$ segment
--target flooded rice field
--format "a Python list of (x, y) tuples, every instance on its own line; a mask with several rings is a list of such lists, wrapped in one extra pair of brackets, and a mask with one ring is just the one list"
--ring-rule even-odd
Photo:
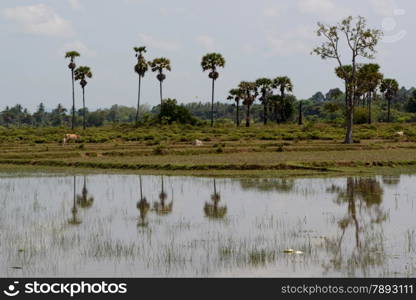
[(10, 175), (0, 174), (0, 273), (2, 277), (171, 277), (381, 277), (414, 277), (416, 273), (416, 227), (414, 202), (416, 191), (416, 177), (410, 175), (396, 176), (296, 179), (226, 179), (124, 175), (92, 175), (32, 174)]

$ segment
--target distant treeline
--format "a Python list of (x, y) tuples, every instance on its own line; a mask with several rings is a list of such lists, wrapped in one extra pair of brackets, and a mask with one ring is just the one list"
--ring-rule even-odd
[[(289, 104), (285, 118), (281, 120), (275, 120), (273, 115), (269, 115), (269, 121), (292, 122), (297, 120), (299, 104), (302, 101), (302, 113), (306, 120), (320, 122), (344, 123), (345, 95), (339, 88), (330, 89), (327, 93), (317, 92), (310, 99), (299, 100), (291, 95), (286, 96)], [(19, 104), (6, 108), (0, 112), (0, 126), (11, 127), (28, 126), (39, 127), (54, 126), (52, 127), (70, 126), (72, 119), (72, 112), (60, 104), (52, 110), (47, 110), (44, 104), (40, 103), (36, 111), (32, 113)], [(86, 122), (88, 127), (95, 127), (117, 123), (134, 123), (136, 115), (136, 108), (119, 105), (114, 105), (109, 108), (92, 111), (86, 110)], [(407, 89), (402, 87), (392, 101), (391, 122), (416, 122), (416, 88)], [(234, 123), (236, 119), (236, 106), (232, 101), (227, 102), (216, 102), (214, 106), (214, 115), (216, 120), (227, 120)], [(194, 117), (203, 121), (208, 121), (211, 116), (211, 103), (193, 102), (179, 105), (188, 111)], [(373, 105), (374, 120), (381, 121), (386, 121), (386, 110), (387, 102), (382, 95), (378, 95)], [(367, 119), (366, 99), (363, 97), (355, 107), (355, 123), (365, 123)], [(160, 105), (153, 107), (142, 105), (139, 112), (143, 120), (149, 120), (160, 112)], [(263, 106), (259, 104), (254, 104), (251, 109), (251, 117), (254, 122), (261, 122), (263, 118)], [(76, 111), (76, 125), (81, 127), (83, 110)], [(240, 107), (240, 120), (244, 120), (245, 114), (245, 107)]]

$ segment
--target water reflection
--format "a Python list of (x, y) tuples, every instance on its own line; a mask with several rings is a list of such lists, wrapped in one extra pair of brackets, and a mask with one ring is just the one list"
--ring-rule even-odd
[(161, 191), (159, 194), (159, 202), (155, 202), (154, 204), (154, 208), (153, 208), (156, 213), (161, 216), (167, 215), (172, 213), (173, 207), (173, 190), (172, 193), (172, 201), (168, 203), (166, 203), (168, 196), (164, 188), (164, 178), (165, 177), (161, 176)]
[(80, 225), (82, 222), (78, 215), (78, 209), (76, 201), (76, 176), (74, 176), (73, 179), (73, 205), (71, 209), (71, 217), (68, 222), (71, 225)]
[(211, 202), (209, 203), (205, 203), (204, 208), (204, 212), (206, 217), (214, 219), (221, 219), (225, 217), (227, 213), (227, 206), (219, 206), (219, 202), (221, 201), (221, 196), (219, 192), (217, 192), (216, 185), (216, 179), (213, 179), (213, 193), (211, 196)]
[[(412, 196), (416, 193), (415, 176), (404, 176), (394, 179), (381, 176), (373, 177), (278, 179), (221, 179), (189, 177), (171, 177), (106, 174), (81, 177), (58, 174), (25, 174), (13, 177), (0, 174), (0, 254), (0, 268), (4, 276), (51, 277), (94, 277), (98, 276), (121, 277), (166, 276), (183, 277), (203, 276), (308, 277), (350, 277), (354, 276), (375, 277), (416, 277), (416, 226), (414, 222), (415, 207)], [(22, 267), (18, 274), (14, 267)]]
[[(347, 211), (345, 216), (337, 221), (339, 231), (336, 236), (325, 238), (326, 249), (330, 254), (330, 263), (325, 266), (328, 272), (331, 268), (338, 271), (347, 270), (350, 276), (356, 276), (357, 272), (361, 271), (361, 275), (366, 276), (370, 268), (383, 265), (385, 261), (384, 240), (384, 236), (381, 224), (387, 220), (387, 213), (383, 210), (381, 205), (383, 201), (383, 189), (379, 181), (374, 178), (358, 178), (348, 177), (346, 180), (346, 187), (341, 187), (334, 185), (327, 190), (338, 195), (336, 196), (335, 203), (341, 206), (346, 205)], [(349, 234), (353, 236), (354, 243), (350, 243)]]
[(395, 175), (391, 176), (387, 175), (383, 175), (382, 178), (383, 184), (391, 186), (397, 186), (400, 182), (400, 176)]
[(94, 197), (93, 196), (89, 194), (87, 187), (87, 180), (85, 175), (83, 178), (83, 186), (82, 191), (80, 195), (77, 195), (77, 204), (82, 208), (89, 208), (93, 205), (94, 201)]
[(146, 217), (149, 211), (150, 207), (150, 205), (147, 200), (143, 195), (142, 181), (142, 177), (140, 175), (139, 177), (140, 195), (140, 199), (138, 203), (137, 201), (137, 207), (139, 211), (139, 220), (137, 226), (140, 227), (146, 227), (148, 226), (148, 222), (146, 219)]
[(242, 189), (247, 190), (254, 189), (260, 191), (268, 191), (291, 192), (295, 187), (295, 179), (277, 178), (257, 178), (255, 179), (241, 179), (239, 180)]

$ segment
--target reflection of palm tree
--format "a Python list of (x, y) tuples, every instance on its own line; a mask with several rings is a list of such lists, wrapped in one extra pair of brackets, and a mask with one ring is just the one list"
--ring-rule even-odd
[(213, 203), (205, 203), (204, 210), (206, 217), (212, 218), (215, 219), (221, 219), (225, 217), (227, 213), (227, 206), (219, 206), (219, 201), (220, 203), (221, 199), (220, 193), (217, 192), (216, 187), (216, 181), (214, 178), (214, 192), (211, 196), (211, 202)]
[(71, 219), (69, 219), (68, 223), (72, 225), (78, 225), (82, 223), (78, 216), (78, 210), (76, 202), (76, 176), (74, 176), (73, 183), (73, 206), (71, 210), (71, 215), (72, 215)]
[[(330, 266), (326, 266), (328, 270), (331, 266), (336, 270), (347, 270), (355, 275), (356, 268), (361, 268), (364, 274), (369, 267), (383, 264), (384, 254), (382, 231), (378, 232), (376, 225), (381, 225), (387, 218), (387, 214), (380, 208), (383, 198), (383, 191), (381, 185), (376, 179), (370, 178), (356, 178), (348, 177), (346, 188), (341, 188), (337, 186), (332, 186), (328, 191), (338, 193), (336, 203), (341, 205), (346, 203), (348, 208), (346, 216), (337, 222), (341, 231), (340, 235), (334, 238), (330, 238), (326, 239), (326, 250), (334, 255), (331, 260)], [(350, 249), (351, 245), (342, 243), (343, 242), (351, 225), (352, 226), (355, 240), (355, 246)], [(346, 253), (349, 250), (351, 251), (347, 256)]]
[(173, 208), (173, 199), (170, 203), (166, 204), (167, 195), (164, 189), (164, 179), (162, 175), (161, 180), (161, 192), (159, 195), (159, 202), (154, 203), (154, 212), (155, 210), (158, 215), (167, 215), (171, 213)]
[(82, 208), (89, 208), (93, 205), (94, 199), (94, 197), (89, 195), (88, 188), (87, 190), (86, 183), (86, 176), (84, 176), (84, 180), (82, 192), (80, 195), (77, 195), (77, 204)]
[(146, 217), (148, 212), (150, 208), (150, 205), (145, 197), (143, 197), (142, 186), (142, 180), (140, 175), (139, 179), (140, 185), (140, 200), (141, 201), (137, 202), (137, 207), (140, 213), (140, 219), (138, 223), (138, 226), (141, 227), (146, 227), (148, 224), (147, 220), (146, 222)]

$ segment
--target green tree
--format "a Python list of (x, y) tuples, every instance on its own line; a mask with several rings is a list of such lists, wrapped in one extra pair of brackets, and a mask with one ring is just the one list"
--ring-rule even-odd
[(134, 51), (136, 52), (137, 63), (134, 68), (135, 72), (139, 75), (138, 92), (137, 112), (136, 115), (136, 126), (138, 125), (139, 119), (140, 100), (141, 96), (141, 80), (145, 75), (145, 74), (148, 70), (148, 64), (143, 55), (143, 53), (147, 53), (146, 47), (142, 46), (144, 47), (134, 47)]
[(92, 78), (93, 75), (89, 66), (81, 66), (76, 69), (74, 73), (76, 81), (80, 81), (81, 89), (82, 87), (83, 101), (83, 128), (85, 131), (86, 127), (86, 117), (85, 98), (85, 88), (88, 83), (86, 79), (88, 78)]
[(269, 97), (272, 93), (273, 87), (273, 82), (271, 79), (265, 78), (261, 78), (256, 80), (256, 82), (255, 82), (260, 93), (260, 97), (259, 99), (263, 106), (263, 121), (264, 125), (267, 125), (268, 120), (268, 116), (267, 112), (268, 112), (269, 101)]
[(214, 123), (214, 99), (215, 85), (215, 81), (218, 79), (219, 75), (217, 68), (223, 68), (225, 65), (225, 60), (221, 54), (217, 53), (208, 53), (202, 58), (201, 65), (203, 71), (210, 71), (209, 76), (212, 80), (212, 91), (211, 112), (211, 127), (213, 127)]
[(357, 59), (361, 57), (369, 59), (373, 59), (376, 52), (375, 48), (382, 35), (382, 31), (367, 28), (366, 19), (362, 17), (354, 18), (350, 16), (343, 20), (335, 26), (326, 25), (318, 22), (317, 36), (327, 39), (320, 46), (314, 49), (312, 53), (317, 55), (324, 59), (335, 59), (340, 67), (340, 71), (344, 72), (343, 66), (345, 65), (341, 58), (341, 39), (344, 38), (347, 46), (351, 54), (351, 74), (343, 74), (346, 93), (346, 129), (345, 144), (353, 144), (353, 132), (355, 96), (355, 92), (357, 72)]
[(244, 81), (240, 83), (238, 88), (239, 88), (241, 92), (241, 96), (243, 100), (243, 105), (247, 106), (246, 107), (246, 127), (250, 127), (250, 110), (258, 95), (257, 86), (255, 82), (248, 82)]
[(236, 107), (236, 124), (238, 128), (240, 125), (240, 111), (239, 109), (240, 105), (240, 101), (242, 98), (242, 92), (240, 89), (236, 88), (237, 89), (232, 89), (229, 91), (229, 95), (226, 99), (235, 101)]
[(366, 95), (367, 100), (368, 118), (368, 124), (372, 124), (372, 104), (376, 96), (376, 92), (381, 83), (383, 79), (383, 74), (380, 73), (380, 66), (377, 64), (364, 64), (359, 68), (357, 76), (360, 87), (362, 93)]
[(380, 90), (384, 95), (384, 96), (387, 101), (388, 107), (387, 118), (387, 122), (391, 122), (391, 112), (390, 114), (391, 106), (391, 102), (395, 95), (397, 95), (399, 89), (399, 85), (397, 81), (395, 79), (385, 78), (381, 83)]
[(74, 71), (76, 67), (75, 60), (75, 58), (80, 56), (80, 54), (76, 51), (68, 51), (70, 52), (66, 52), (65, 57), (70, 59), (70, 63), (69, 63), (68, 67), (71, 71), (72, 89), (72, 98), (73, 102), (72, 109), (72, 129), (74, 129), (75, 125), (75, 91), (74, 84), (75, 80), (74, 75)]
[(177, 101), (174, 99), (167, 98), (169, 99), (164, 99), (162, 103), (161, 113), (159, 115), (161, 118), (169, 124), (171, 124), (175, 122), (182, 124), (190, 124), (195, 125), (197, 121), (185, 107), (177, 105)]
[[(171, 69), (170, 60), (166, 58), (162, 57), (163, 58), (157, 58), (150, 62), (149, 61), (149, 65), (151, 68), (152, 72), (158, 72), (157, 78), (159, 82), (160, 86), (160, 104), (162, 108), (163, 104), (162, 106), (163, 99), (162, 84), (165, 79), (166, 79), (166, 75), (163, 72), (164, 70), (171, 71)], [(162, 113), (162, 112), (163, 111), (159, 112)]]
[(286, 99), (286, 92), (292, 92), (293, 90), (293, 85), (289, 77), (285, 76), (281, 76), (283, 77), (278, 77), (274, 79), (273, 84), (275, 88), (279, 89), (280, 93), (280, 97), (274, 97), (275, 109), (275, 114), (276, 122), (279, 123), (280, 121), (284, 121), (284, 111)]

